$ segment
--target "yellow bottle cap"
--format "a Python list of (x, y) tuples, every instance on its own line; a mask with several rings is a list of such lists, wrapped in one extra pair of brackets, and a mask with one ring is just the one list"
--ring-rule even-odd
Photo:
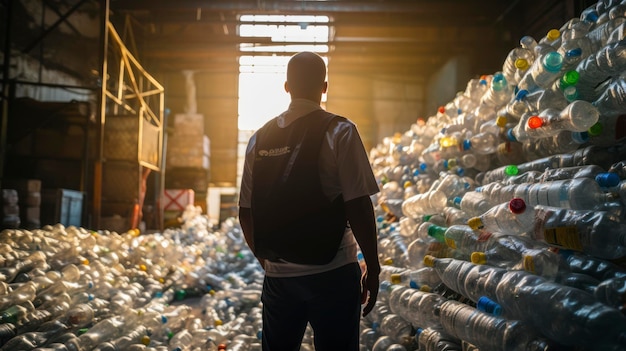
[(402, 280), (400, 274), (392, 274), (390, 278), (392, 284), (400, 284)]
[(149, 345), (151, 340), (149, 336), (145, 335), (141, 338), (141, 344), (148, 346)]
[(422, 285), (419, 289), (420, 291), (427, 292), (431, 292), (431, 287), (428, 285)]
[(467, 224), (474, 230), (480, 229), (484, 227), (482, 220), (481, 221), (480, 217), (473, 217), (468, 220)]
[(434, 266), (436, 258), (434, 256), (428, 255), (426, 255), (425, 254), (423, 263), (424, 261), (425, 266), (432, 267)]
[(515, 64), (514, 62), (516, 68), (523, 71), (527, 69), (528, 69), (529, 65), (528, 61), (526, 59), (520, 58), (518, 59), (516, 59)]
[(475, 264), (486, 264), (487, 260), (486, 259), (486, 254), (483, 252), (473, 252), (471, 255), (471, 262)]
[(496, 125), (500, 127), (505, 127), (507, 122), (507, 117), (505, 116), (498, 116), (496, 119)]
[(382, 265), (393, 265), (393, 259), (391, 258), (388, 258), (384, 259), (382, 263), (384, 264)]
[(557, 29), (551, 29), (547, 34), (546, 36), (548, 40), (553, 41), (559, 38), (561, 35), (560, 31)]

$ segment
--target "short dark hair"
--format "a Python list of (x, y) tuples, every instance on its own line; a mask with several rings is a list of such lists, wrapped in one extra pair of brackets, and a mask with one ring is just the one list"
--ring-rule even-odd
[(326, 78), (326, 65), (322, 57), (315, 53), (311, 52), (301, 52), (291, 57), (288, 63), (287, 70), (287, 80), (291, 93), (295, 96), (309, 96), (320, 93)]

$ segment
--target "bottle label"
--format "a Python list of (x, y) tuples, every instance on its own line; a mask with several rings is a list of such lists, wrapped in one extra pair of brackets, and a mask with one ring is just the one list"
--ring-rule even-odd
[(544, 229), (543, 237), (546, 242), (557, 247), (569, 249), (577, 251), (583, 251), (583, 245), (580, 239), (577, 227), (575, 226), (564, 226), (566, 227), (548, 228)]

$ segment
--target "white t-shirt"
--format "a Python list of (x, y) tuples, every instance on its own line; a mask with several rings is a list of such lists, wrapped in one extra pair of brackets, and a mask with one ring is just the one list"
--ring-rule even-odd
[[(333, 199), (341, 193), (345, 202), (363, 196), (370, 196), (377, 193), (379, 189), (371, 168), (368, 157), (355, 125), (350, 120), (335, 120), (330, 124), (326, 134), (326, 142), (322, 143), (319, 165), (321, 184), (325, 194), (329, 199)], [(331, 270), (357, 260), (357, 244), (350, 229), (346, 229), (336, 257), (330, 263), (323, 265), (304, 265), (284, 261), (280, 262), (265, 261), (265, 275), (273, 277), (292, 277), (319, 273)], [(245, 208), (251, 208), (252, 176), (252, 170), (254, 161), (256, 133), (250, 139), (247, 148), (240, 192), (239, 206)], [(304, 99), (294, 99), (289, 106), (288, 110), (278, 116), (278, 126), (284, 128), (297, 119), (321, 108), (317, 103)]]

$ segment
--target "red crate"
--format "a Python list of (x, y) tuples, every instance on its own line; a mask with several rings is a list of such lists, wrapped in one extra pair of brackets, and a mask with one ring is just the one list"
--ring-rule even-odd
[(194, 191), (191, 189), (164, 189), (164, 211), (184, 211), (187, 205), (194, 205)]

